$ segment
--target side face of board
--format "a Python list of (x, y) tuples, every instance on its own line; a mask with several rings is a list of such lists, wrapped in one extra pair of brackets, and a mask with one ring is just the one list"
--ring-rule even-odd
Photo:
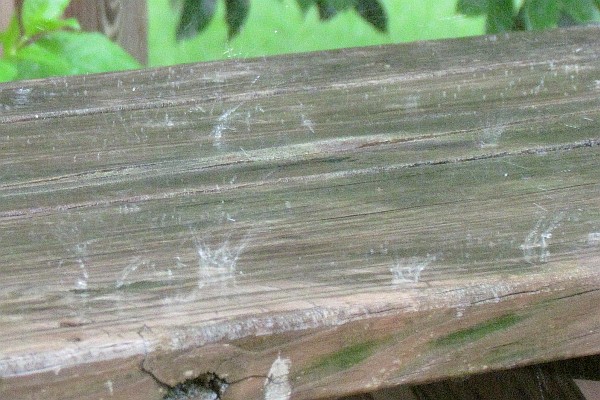
[(177, 390), (222, 390), (222, 399), (314, 399), (600, 352), (600, 137), (600, 28), (588, 28), (530, 34), (515, 34), (192, 65), (151, 70), (0, 84), (0, 397), (43, 399), (177, 399)]

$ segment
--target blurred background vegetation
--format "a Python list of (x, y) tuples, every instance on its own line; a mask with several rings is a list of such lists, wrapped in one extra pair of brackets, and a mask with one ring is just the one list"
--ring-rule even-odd
[(456, 37), (520, 30), (550, 29), (560, 26), (600, 22), (600, 0), (149, 0), (149, 61), (152, 66), (235, 57), (248, 57), (297, 52)]
[[(183, 63), (245, 57), (256, 57), (288, 53), (467, 36), (516, 30), (550, 29), (560, 26), (600, 22), (600, 0), (148, 0), (148, 66), (163, 66)], [(0, 36), (3, 54), (0, 60), (0, 81), (120, 70), (142, 67), (138, 62), (101, 34), (81, 32), (77, 20), (62, 18), (70, 0), (23, 0), (20, 16), (15, 15)]]
[(379, 0), (387, 16), (387, 32), (381, 32), (363, 18), (352, 8), (343, 9), (333, 17), (323, 21), (319, 17), (319, 11), (316, 5), (302, 10), (299, 4), (303, 0), (250, 0), (249, 12), (238, 34), (228, 40), (228, 27), (225, 21), (225, 1), (217, 1), (214, 15), (206, 27), (198, 35), (177, 42), (176, 34), (179, 23), (178, 7), (172, 7), (172, 0), (149, 0), (148, 6), (149, 20), (149, 64), (154, 66), (237, 57), (249, 57), (298, 52), (393, 43), (484, 34), (485, 16), (467, 16), (457, 13), (457, 0)]

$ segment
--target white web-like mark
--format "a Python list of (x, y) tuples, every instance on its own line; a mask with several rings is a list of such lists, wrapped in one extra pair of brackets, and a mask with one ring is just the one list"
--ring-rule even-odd
[(200, 288), (210, 284), (232, 281), (237, 273), (237, 263), (248, 242), (247, 235), (236, 244), (231, 243), (228, 237), (217, 247), (212, 246), (200, 239), (192, 232), (195, 247), (198, 258), (198, 287)]
[(520, 247), (522, 250), (525, 261), (529, 263), (547, 263), (550, 253), (548, 249), (550, 240), (552, 237), (552, 231), (559, 226), (560, 222), (563, 218), (563, 214), (559, 212), (552, 220), (548, 221), (545, 216), (539, 219), (533, 228), (526, 237), (524, 242)]
[(587, 244), (590, 245), (595, 246), (599, 246), (600, 244), (600, 232), (592, 232), (588, 234), (587, 239)]
[(314, 125), (312, 121), (312, 120), (309, 119), (303, 114), (302, 113), (300, 117), (301, 121), (301, 125), (307, 129), (310, 133), (314, 134), (315, 132)]
[[(93, 239), (85, 240), (83, 233), (77, 224), (71, 220), (70, 215), (65, 215), (64, 222), (56, 226), (54, 233), (59, 242), (62, 244), (66, 252), (71, 255), (66, 258), (62, 258), (58, 261), (60, 266), (72, 264), (71, 262), (76, 264), (78, 268), (75, 279), (74, 286), (76, 290), (84, 291), (88, 289), (90, 276), (89, 271), (89, 258), (90, 252), (89, 248), (98, 239)], [(70, 275), (68, 280), (72, 279)], [(67, 274), (71, 275), (72, 271)]]
[(132, 273), (136, 271), (145, 261), (141, 260), (141, 258), (139, 257), (135, 257), (123, 270), (120, 275), (119, 279), (117, 279), (116, 284), (116, 288), (120, 288), (124, 286), (126, 284), (128, 276)]
[(222, 139), (224, 131), (228, 130), (232, 130), (231, 126), (231, 117), (243, 103), (242, 103), (224, 112), (217, 120), (217, 125), (213, 129), (211, 135), (213, 138), (213, 146), (220, 149), (223, 145)]
[(396, 259), (395, 264), (389, 269), (392, 273), (392, 284), (409, 283), (407, 282), (418, 283), (420, 278), (421, 272), (429, 265), (436, 260), (436, 255), (428, 255), (425, 257), (413, 257), (405, 259)]
[(88, 290), (88, 285), (89, 275), (86, 264), (86, 260), (88, 256), (88, 252), (87, 247), (92, 241), (87, 241), (76, 244), (73, 248), (73, 253), (77, 256), (76, 261), (79, 267), (80, 271), (80, 275), (75, 284), (76, 289), (81, 290)]
[(478, 142), (477, 144), (479, 148), (484, 148), (497, 147), (504, 132), (506, 128), (506, 125), (497, 122), (487, 121), (484, 127), (478, 136)]

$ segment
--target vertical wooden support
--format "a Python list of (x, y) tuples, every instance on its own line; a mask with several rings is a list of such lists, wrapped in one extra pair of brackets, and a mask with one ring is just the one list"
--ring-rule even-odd
[[(66, 11), (66, 17), (76, 17), (85, 31), (98, 31), (103, 33), (119, 44), (144, 65), (147, 60), (147, 15), (146, 0), (73, 0)], [(0, 26), (2, 26), (5, 5), (1, 4)], [(14, 5), (19, 8), (23, 0), (14, 0)], [(12, 8), (12, 2), (5, 2)], [(7, 13), (9, 16), (13, 12)]]
[(90, 31), (98, 31), (102, 32), (118, 43), (144, 65), (147, 60), (147, 15), (146, 0), (73, 0), (66, 12), (67, 16), (74, 17), (78, 19), (83, 29)]
[[(7, 27), (14, 10), (14, 4), (8, 0), (4, 2), (0, 2), (0, 31), (3, 31)], [(1, 44), (0, 47), (0, 56), (2, 55), (3, 51)]]
[(14, 5), (13, 3), (9, 1), (10, 2), (0, 2), (0, 31), (5, 29), (5, 28), (8, 24), (12, 15), (14, 9)]

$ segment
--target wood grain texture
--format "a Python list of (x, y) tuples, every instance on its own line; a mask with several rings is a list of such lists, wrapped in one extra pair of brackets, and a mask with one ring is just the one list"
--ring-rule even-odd
[(0, 341), (0, 397), (39, 399), (162, 399), (170, 387), (197, 377), (216, 377), (228, 382), (223, 399), (318, 399), (600, 352), (600, 173), (600, 76), (598, 27), (547, 32), (514, 34), (191, 65), (140, 71), (11, 83), (0, 85)]

